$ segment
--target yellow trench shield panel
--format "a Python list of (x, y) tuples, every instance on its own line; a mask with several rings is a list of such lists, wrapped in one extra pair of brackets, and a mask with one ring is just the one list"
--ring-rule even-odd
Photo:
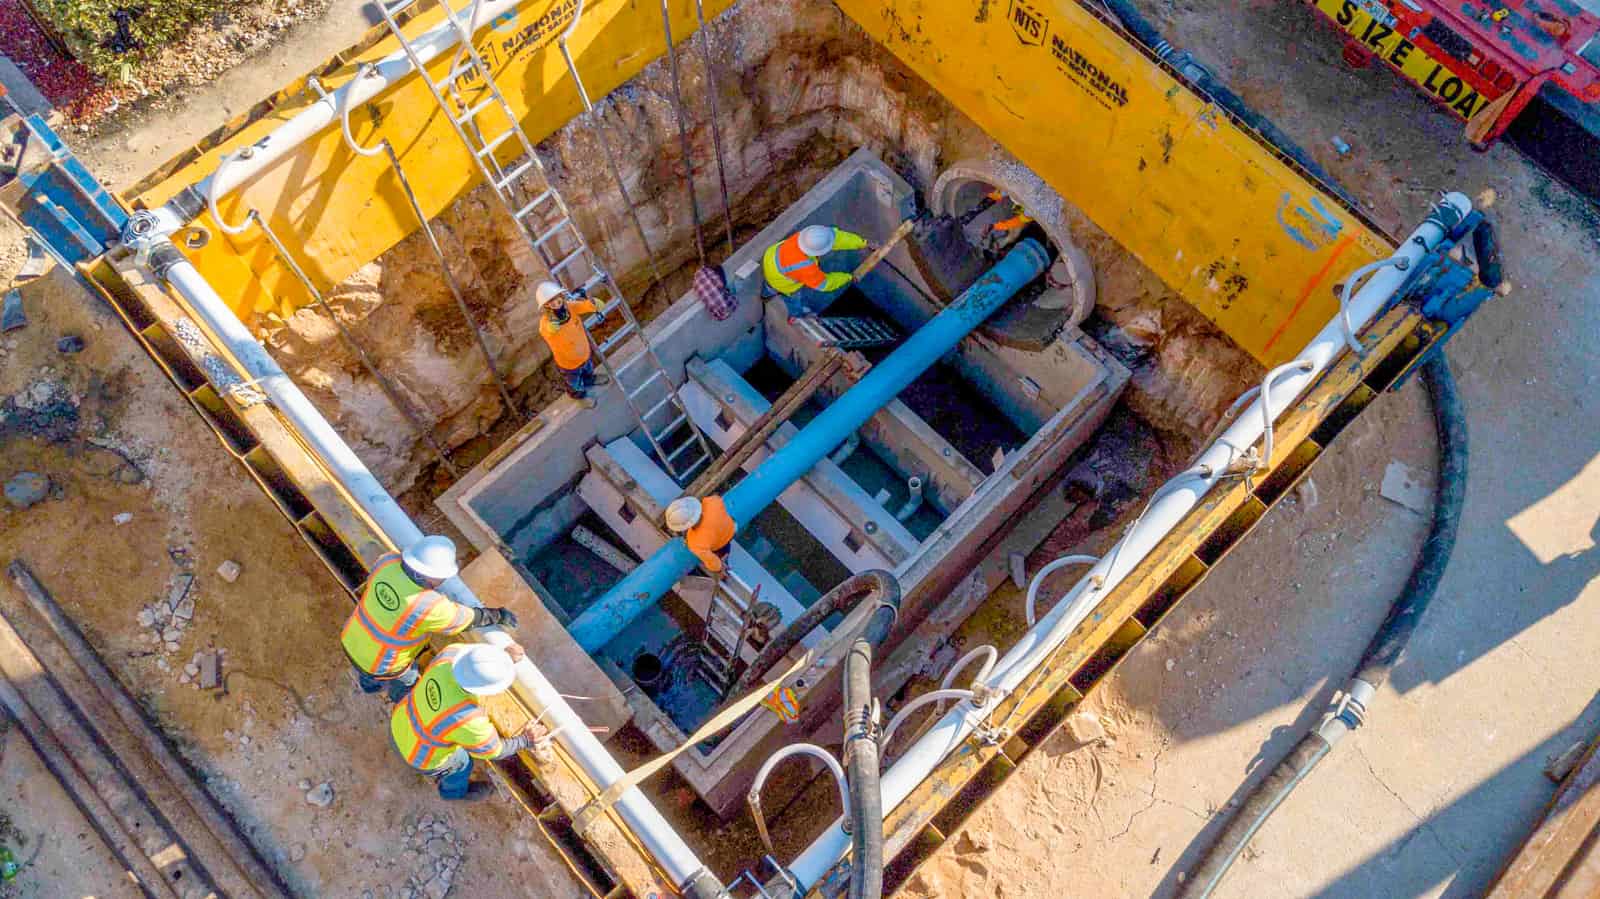
[(1357, 266), (1391, 254), (1391, 242), (1231, 120), (1224, 110), (1186, 88), (1121, 30), (1114, 30), (1074, 0), (836, 0), (839, 7), (1266, 366), (1285, 362), (1331, 318), (1338, 306), (1331, 287)]
[[(385, 156), (359, 157), (346, 148), (337, 121), (218, 203), (227, 223), (238, 224), (253, 207), (264, 217), (320, 290), (336, 285), (419, 227)], [(534, 0), (478, 31), (474, 43), (530, 138), (536, 144), (582, 112), (581, 101), (555, 42), (577, 10), (577, 0)], [(382, 136), (390, 140), (426, 214), (435, 216), (481, 180), (472, 159), (422, 81), (412, 77), (350, 113), (355, 140), (370, 147)], [(592, 97), (603, 97), (666, 52), (659, 4), (626, 0), (589, 0), (569, 44)], [(186, 254), (237, 312), (288, 312), (311, 299), (257, 227), (234, 237), (223, 235), (205, 214), (198, 222), (210, 230), (210, 243)], [(214, 171), (220, 155), (253, 143), (319, 99), (301, 79), (167, 164), (124, 196), (133, 205), (155, 206)], [(321, 85), (330, 92), (355, 76), (359, 64), (399, 51), (398, 44), (382, 25), (357, 47), (340, 54), (317, 73)], [(697, 30), (694, 0), (669, 0), (674, 39), (681, 44)], [(412, 38), (443, 21), (441, 9), (433, 7), (404, 26)], [(470, 74), (455, 85), (468, 104), (489, 96)], [(477, 119), (487, 135), (499, 134), (504, 127), (491, 109)], [(704, 0), (708, 19), (728, 9), (733, 0)], [(444, 54), (429, 67), (435, 79), (447, 72), (451, 54)], [(511, 139), (499, 147), (503, 162), (518, 154), (517, 142)]]

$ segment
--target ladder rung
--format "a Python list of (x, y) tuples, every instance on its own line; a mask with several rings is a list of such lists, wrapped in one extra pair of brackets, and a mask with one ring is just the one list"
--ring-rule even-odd
[(385, 11), (391, 16), (397, 15), (415, 4), (416, 0), (399, 0), (393, 3), (384, 2), (383, 5)]
[(631, 399), (637, 397), (644, 392), (648, 386), (664, 377), (664, 372), (659, 369), (657, 369), (632, 389), (627, 391), (627, 396)]
[[(690, 439), (668, 454), (668, 459), (669, 463), (677, 459), (677, 457), (686, 451), (692, 449), (699, 449), (699, 443), (697, 439)], [(681, 415), (670, 424), (669, 429), (663, 432), (669, 434), (688, 419), (685, 415)]]
[(641, 419), (648, 419), (669, 404), (674, 403), (677, 395), (670, 393), (667, 396), (653, 405), (645, 412), (641, 415)]
[(587, 247), (581, 246), (549, 268), (551, 276), (557, 275), (573, 263), (587, 254)]
[(495, 182), (495, 187), (499, 190), (504, 190), (510, 186), (522, 175), (529, 171), (533, 166), (533, 162), (529, 160), (518, 166), (508, 173), (499, 181)]
[(604, 341), (600, 347), (602, 354), (609, 354), (612, 349), (632, 335), (636, 328), (633, 323), (629, 322), (623, 324)]
[(495, 97), (491, 96), (490, 98), (474, 106), (469, 107), (463, 114), (453, 120), (458, 124), (465, 124), (474, 118), (480, 113), (491, 106), (495, 105), (497, 101)]
[(557, 234), (573, 225), (572, 219), (564, 217), (558, 222), (541, 235), (535, 239), (534, 244), (536, 248), (544, 246), (543, 244), (554, 238)]
[[(476, 71), (476, 67), (469, 55), (464, 63), (452, 69), (442, 78), (432, 82), (436, 87), (439, 85), (447, 85), (453, 82), (458, 78), (462, 76)], [(427, 77), (424, 72), (424, 77)]]
[(543, 192), (536, 196), (520, 209), (516, 212), (514, 217), (519, 220), (529, 214), (539, 205), (555, 195), (555, 188), (548, 188)]
[(513, 128), (496, 137), (492, 140), (487, 142), (480, 148), (473, 153), (481, 158), (487, 158), (494, 150), (508, 139), (516, 134), (516, 130)]

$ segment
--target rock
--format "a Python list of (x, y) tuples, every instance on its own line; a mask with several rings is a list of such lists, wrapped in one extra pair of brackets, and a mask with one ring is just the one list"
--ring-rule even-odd
[(26, 509), (45, 499), (50, 494), (51, 482), (47, 476), (34, 472), (21, 472), (13, 477), (5, 484), (4, 493), (7, 502), (17, 509)]
[(0, 302), (0, 332), (8, 332), (22, 328), (27, 325), (27, 319), (23, 308), (20, 290), (13, 289), (5, 294), (4, 300)]
[(216, 571), (217, 575), (224, 581), (228, 583), (234, 583), (241, 574), (241, 567), (238, 562), (231, 560), (226, 560), (219, 565)]
[(195, 610), (195, 599), (191, 596), (182, 599), (172, 613), (176, 619), (187, 622), (193, 618)]
[(186, 573), (180, 573), (175, 578), (169, 591), (167, 602), (168, 607), (176, 611), (187, 596), (194, 581), (194, 575)]
[(113, 516), (113, 521), (115, 525), (120, 526), (130, 523), (133, 519), (133, 514), (129, 512), (122, 512)]
[(72, 355), (83, 351), (87, 345), (81, 336), (74, 334), (69, 334), (60, 338), (57, 343), (57, 348), (58, 352), (64, 355)]
[(1380, 495), (1418, 514), (1430, 514), (1433, 505), (1432, 490), (1427, 486), (1423, 476), (1398, 460), (1393, 460), (1386, 467), (1380, 489)]
[(252, 738), (247, 735), (242, 735), (239, 740), (239, 744), (242, 746), (247, 746), (251, 744)]
[(1065, 727), (1072, 740), (1081, 745), (1087, 745), (1102, 741), (1106, 736), (1105, 729), (1098, 716), (1086, 711), (1079, 711), (1070, 716), (1065, 723)]
[(307, 803), (319, 808), (326, 808), (332, 805), (335, 799), (335, 793), (331, 783), (324, 781), (306, 792), (305, 797)]
[(155, 622), (155, 616), (153, 611), (147, 607), (140, 609), (136, 616), (136, 620), (140, 627), (145, 628), (149, 628), (153, 626)]
[(192, 680), (192, 676), (186, 672), (181, 675), (180, 676), (179, 680), (181, 684), (189, 684)]
[(199, 663), (198, 683), (202, 688), (211, 689), (218, 687), (221, 682), (221, 661), (219, 653), (208, 653), (201, 656)]
[(182, 635), (182, 631), (176, 627), (168, 627), (161, 634), (163, 640), (169, 642), (179, 641)]
[(199, 666), (192, 661), (184, 666), (184, 673), (191, 678), (198, 676), (199, 672)]
[(306, 855), (307, 851), (305, 845), (298, 843), (291, 847), (288, 857), (291, 862), (300, 862)]
[(167, 641), (164, 645), (165, 650), (168, 652), (177, 652), (181, 645), (176, 641)]
[(1170, 671), (1174, 670), (1175, 666), (1175, 660), (1171, 658), (1166, 659), (1164, 664), (1165, 670)]
[(14, 277), (14, 282), (19, 283), (35, 279), (43, 275), (49, 266), (50, 260), (43, 248), (38, 242), (30, 237), (27, 241), (27, 259)]

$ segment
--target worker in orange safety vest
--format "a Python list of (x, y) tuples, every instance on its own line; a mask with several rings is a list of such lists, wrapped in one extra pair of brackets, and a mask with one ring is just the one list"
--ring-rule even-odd
[(700, 561), (705, 570), (714, 577), (720, 577), (726, 568), (727, 556), (737, 530), (737, 525), (726, 509), (723, 499), (719, 496), (710, 496), (700, 499), (690, 496), (675, 499), (667, 508), (665, 515), (668, 530), (683, 536), (688, 547)]
[(791, 319), (819, 313), (836, 293), (853, 282), (852, 275), (846, 272), (827, 272), (820, 266), (820, 259), (831, 252), (870, 248), (867, 240), (859, 235), (830, 226), (810, 225), (767, 249), (763, 258), (763, 271), (767, 287), (770, 291), (782, 296)]
[(604, 312), (580, 290), (568, 291), (555, 281), (544, 281), (536, 287), (536, 299), (541, 311), (539, 333), (550, 348), (554, 362), (564, 379), (566, 392), (586, 408), (593, 408), (596, 402), (588, 396), (589, 388), (603, 386), (610, 381), (605, 374), (596, 375), (590, 335), (580, 317), (594, 313), (597, 325), (605, 320)]
[[(990, 242), (998, 243), (1008, 237), (1011, 232), (1019, 231), (1034, 220), (1025, 210), (1021, 204), (1011, 200), (1011, 215), (994, 223), (990, 228), (990, 232), (986, 237)], [(996, 190), (987, 194), (987, 199), (997, 203), (1006, 201), (1006, 196), (1003, 192)]]
[(502, 737), (483, 706), (482, 699), (505, 692), (515, 680), (515, 664), (525, 657), (524, 649), (514, 643), (502, 648), (494, 645), (457, 643), (449, 646), (436, 655), (409, 694), (391, 713), (391, 735), (399, 752), (411, 766), (436, 781), (440, 796), (447, 800), (476, 799), (488, 795), (493, 788), (486, 782), (471, 783), (473, 759), (498, 760), (532, 747), (540, 733), (532, 723), (516, 736)]
[(436, 589), (458, 573), (455, 544), (444, 536), (426, 536), (407, 547), (403, 553), (389, 553), (379, 558), (341, 634), (341, 643), (356, 672), (362, 692), (375, 693), (387, 687), (390, 701), (398, 702), (418, 679), (415, 659), (432, 634), (455, 634), (469, 628), (500, 627), (515, 631), (518, 618), (507, 608), (471, 608), (448, 599)]

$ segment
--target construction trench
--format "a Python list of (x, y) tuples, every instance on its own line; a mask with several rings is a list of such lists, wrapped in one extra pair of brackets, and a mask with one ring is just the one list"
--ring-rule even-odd
[[(826, 616), (766, 669), (746, 670), (784, 627), (854, 575), (889, 570), (900, 586), (900, 613), (873, 666), (872, 693), (882, 705), (886, 892), (892, 891), (1306, 470), (1333, 437), (1468, 313), (1449, 306), (1472, 282), (1405, 275), (1450, 270), (1446, 251), (1474, 224), (1456, 194), (1357, 289), (1348, 272), (1390, 255), (1394, 244), (1293, 162), (1190, 90), (1101, 16), (1074, 5), (1053, 27), (1091, 51), (1031, 46), (1025, 20), (976, 22), (974, 42), (1037, 50), (1082, 106), (1111, 117), (1146, 101), (1129, 132), (1081, 116), (1077, 140), (993, 130), (998, 107), (954, 90), (955, 62), (925, 48), (973, 21), (931, 12), (915, 38), (893, 11), (856, 3), (730, 4), (662, 4), (552, 2), (463, 10), (483, 27), (474, 42), (571, 214), (568, 237), (546, 241), (507, 210), (539, 202), (538, 189), (497, 198), (386, 28), (163, 167), (126, 194), (136, 213), (118, 246), (82, 269), (347, 589), (357, 592), (376, 554), (440, 529), (471, 550), (454, 596), (516, 610), (528, 656), (511, 701), (492, 708), (507, 734), (537, 717), (553, 737), (495, 772), (594, 895), (841, 893), (851, 877), (838, 818), (842, 789), (818, 754), (788, 758), (761, 779), (758, 825), (747, 802), (765, 762), (801, 743), (841, 757), (841, 659), (873, 610), (868, 602)], [(779, 298), (763, 297), (762, 253), (811, 223), (850, 229), (889, 252), (816, 318), (791, 318)], [(593, 333), (612, 379), (589, 409), (565, 396), (538, 332), (534, 285), (583, 256), (561, 279), (632, 306)], [(726, 584), (694, 576), (662, 512), (746, 432), (771, 424), (763, 445), (702, 492), (725, 492), (740, 524)], [(1244, 191), (1238, 211), (1152, 205), (1167, 221), (1129, 207), (1183, 185)], [(737, 307), (719, 319), (690, 287), (696, 269), (717, 265)], [(791, 691), (786, 712), (751, 702), (729, 716), (735, 682)], [(396, 22), (420, 46), (453, 30), (434, 7)], [(477, 71), (455, 84), (460, 111), (494, 99)], [(669, 770), (612, 795), (607, 787), (667, 752)], [(1127, 168), (1064, 176), (1092, 151), (1113, 152)], [(531, 170), (509, 140), (489, 175)], [(431, 66), (436, 75), (472, 59), (443, 44)], [(1108, 553), (1044, 567), (1127, 532)], [(1014, 233), (991, 228), (1020, 208), (1031, 221)], [(756, 597), (778, 616), (750, 634)], [(852, 270), (864, 251), (829, 256), (829, 269)], [(587, 84), (580, 91), (563, 61), (567, 41)], [(680, 45), (663, 60), (662, 14)], [(663, 428), (643, 408), (682, 412)]]

